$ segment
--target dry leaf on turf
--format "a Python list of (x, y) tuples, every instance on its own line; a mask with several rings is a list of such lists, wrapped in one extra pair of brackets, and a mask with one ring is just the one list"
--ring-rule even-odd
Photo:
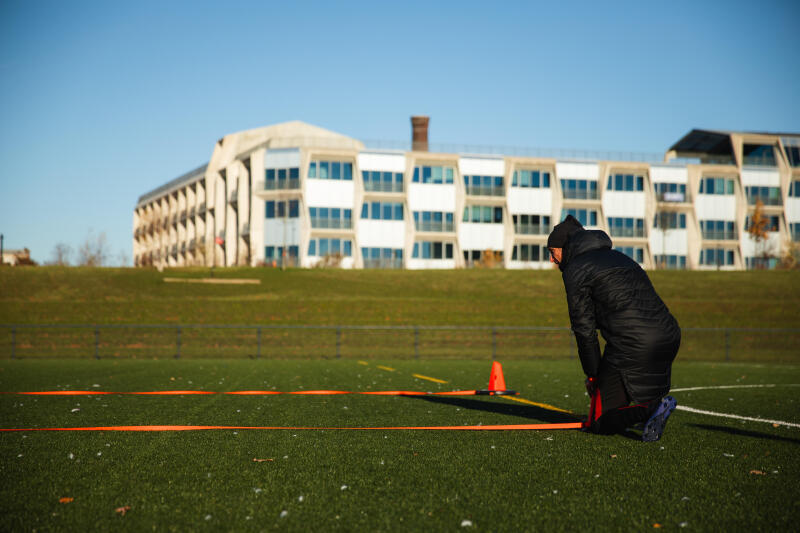
[(263, 459), (253, 458), (252, 462), (262, 462), (273, 461), (275, 460), (271, 458)]
[(123, 517), (126, 513), (126, 512), (130, 510), (132, 508), (129, 506), (123, 506), (118, 508), (117, 509), (116, 507), (115, 512), (121, 514)]
[(752, 474), (759, 475), (766, 475), (765, 472), (758, 470), (752, 470), (748, 473)]
[(63, 497), (59, 499), (60, 504), (61, 503), (69, 503), (74, 501), (74, 498), (70, 497)]

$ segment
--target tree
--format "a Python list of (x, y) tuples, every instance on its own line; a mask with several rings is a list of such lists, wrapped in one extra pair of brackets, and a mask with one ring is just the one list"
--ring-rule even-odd
[(72, 248), (65, 243), (59, 242), (54, 247), (51, 253), (51, 259), (48, 263), (49, 265), (62, 266), (70, 266), (70, 258), (72, 254)]
[(82, 266), (100, 267), (107, 264), (109, 255), (109, 249), (105, 233), (103, 231), (95, 238), (90, 230), (85, 241), (78, 247), (78, 264)]
[(763, 213), (763, 202), (759, 198), (756, 203), (754, 212), (750, 218), (750, 222), (747, 231), (755, 243), (757, 251), (757, 258), (761, 258), (763, 261), (757, 261), (758, 268), (766, 268), (767, 260), (770, 256), (767, 246), (769, 225), (769, 220)]

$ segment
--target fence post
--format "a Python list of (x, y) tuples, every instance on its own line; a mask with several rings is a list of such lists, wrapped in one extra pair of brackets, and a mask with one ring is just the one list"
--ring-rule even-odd
[(260, 358), (261, 352), (261, 327), (257, 327), (257, 358)]
[(336, 359), (341, 358), (340, 348), (341, 344), (341, 328), (337, 326), (336, 333)]
[(176, 359), (180, 358), (181, 338), (181, 330), (180, 326), (177, 326), (176, 331), (176, 352), (175, 357)]
[(17, 358), (15, 356), (15, 352), (16, 328), (12, 328), (11, 331), (11, 358), (13, 359)]
[(491, 332), (492, 338), (492, 360), (496, 360), (496, 354), (497, 334), (496, 329), (497, 328), (493, 327)]
[(730, 330), (726, 328), (725, 331), (725, 361), (728, 362), (730, 361)]
[(419, 359), (419, 327), (415, 325), (414, 330), (414, 347), (415, 359)]
[(95, 359), (99, 359), (99, 329), (96, 325), (95, 327), (94, 334), (95, 345), (95, 349), (94, 353)]

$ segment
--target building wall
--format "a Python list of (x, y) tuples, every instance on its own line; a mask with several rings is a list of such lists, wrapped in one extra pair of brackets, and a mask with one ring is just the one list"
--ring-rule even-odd
[[(473, 264), (463, 253), (490, 250), (500, 253), (504, 267), (518, 269), (552, 268), (542, 251), (548, 234), (525, 233), (516, 229), (513, 217), (549, 217), (549, 227), (559, 222), (566, 210), (588, 210), (597, 212), (596, 227), (610, 233), (609, 220), (621, 218), (643, 219), (643, 234), (611, 236), (615, 246), (640, 253), (644, 268), (659, 268), (657, 257), (674, 256), (685, 262), (685, 268), (743, 269), (766, 248), (778, 255), (795, 224), (800, 224), (800, 198), (788, 196), (792, 181), (800, 179), (800, 172), (777, 153), (778, 166), (766, 168), (741, 166), (742, 145), (749, 137), (732, 135), (739, 165), (653, 164), (601, 161), (596, 162), (364, 150), (356, 144), (342, 149), (313, 145), (281, 147), (281, 142), (266, 142), (248, 133), (229, 135), (216, 144), (206, 170), (141, 203), (133, 210), (133, 250), (135, 265), (165, 267), (195, 265), (220, 266), (265, 264), (265, 247), (297, 246), (296, 265), (310, 268), (323, 260), (318, 251), (309, 255), (309, 242), (320, 239), (350, 240), (352, 253), (338, 264), (348, 269), (374, 265), (360, 251), (375, 248), (401, 250), (403, 268), (459, 268)], [(746, 195), (746, 187), (779, 187), (782, 203), (764, 208), (765, 214), (779, 217), (779, 230), (771, 232), (765, 244), (755, 244), (748, 235), (745, 221), (755, 212)], [(352, 181), (309, 178), (309, 162), (322, 159), (349, 161), (352, 165)], [(352, 228), (312, 228), (310, 208), (351, 209)], [(403, 204), (403, 221), (361, 219), (362, 204), (376, 201)], [(453, 184), (413, 183), (414, 167), (423, 165), (450, 166), (454, 174)], [(361, 171), (403, 173), (402, 190), (367, 190)], [(428, 231), (416, 230), (413, 212), (453, 213), (452, 230)], [(268, 189), (264, 183), (268, 170), (297, 168), (298, 182), (296, 188)], [(414, 244), (424, 242), (452, 244), (453, 256), (436, 259), (413, 257)], [(732, 221), (737, 234), (735, 239), (703, 238), (701, 221)], [(483, 206), (502, 210), (502, 223), (477, 223), (463, 219), (464, 208)], [(501, 194), (477, 192), (464, 185), (464, 176), (503, 177)], [(549, 172), (549, 188), (512, 186), (515, 173), (526, 170)], [(734, 180), (734, 195), (699, 194), (701, 180), (712, 176)], [(644, 191), (608, 190), (608, 178), (618, 173), (643, 176)], [(270, 201), (298, 201), (299, 217), (266, 219), (266, 203)], [(597, 198), (569, 198), (560, 180), (581, 180), (596, 184)], [(701, 264), (711, 248), (732, 252), (733, 264), (717, 265)], [(655, 226), (660, 212), (685, 216), (685, 227), (664, 229)], [(537, 260), (521, 261), (523, 246), (526, 254), (537, 246)], [(671, 184), (682, 188), (682, 194), (657, 194)]]

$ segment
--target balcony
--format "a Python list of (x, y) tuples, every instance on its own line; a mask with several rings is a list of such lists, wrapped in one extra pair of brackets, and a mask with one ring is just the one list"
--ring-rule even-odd
[(766, 196), (748, 195), (747, 198), (748, 205), (756, 205), (760, 200), (763, 206), (782, 206), (783, 204), (782, 198), (779, 196)]
[(187, 214), (186, 210), (184, 210), (180, 212), (180, 220), (181, 224), (185, 224), (187, 218)]
[(515, 234), (524, 235), (548, 235), (550, 232), (550, 226), (545, 224), (546, 225), (538, 224), (528, 224), (516, 223), (514, 227)]
[(610, 227), (610, 237), (635, 238), (645, 238), (645, 232), (643, 228)]
[(236, 206), (238, 203), (238, 190), (235, 190), (230, 193), (228, 200), (229, 204)]
[(178, 216), (177, 214), (173, 214), (171, 218), (171, 222), (172, 226), (176, 226), (178, 221)]
[(244, 238), (249, 238), (250, 234), (250, 224), (248, 223), (244, 223), (241, 227), (239, 234)]
[(404, 187), (402, 182), (366, 181), (364, 183), (364, 190), (367, 192), (398, 193), (404, 192)]
[(171, 255), (174, 257), (178, 256), (177, 255), (178, 248), (177, 244), (171, 246)]
[(403, 260), (395, 258), (391, 259), (381, 259), (379, 258), (373, 259), (364, 259), (364, 269), (403, 269)]
[(688, 198), (686, 194), (681, 192), (661, 192), (656, 195), (657, 202), (674, 203), (687, 203), (689, 202)]
[(300, 182), (299, 178), (293, 178), (289, 179), (263, 180), (256, 183), (257, 190), (273, 191), (276, 190), (293, 190), (300, 189)]
[(310, 219), (312, 228), (319, 229), (352, 229), (352, 219), (338, 218), (331, 218), (311, 217)]
[(501, 197), (505, 196), (505, 186), (499, 186), (465, 185), (466, 194), (470, 196), (490, 196)]
[(712, 230), (702, 230), (702, 238), (706, 240), (738, 240), (738, 232), (735, 230), (724, 231)]
[(562, 189), (564, 199), (579, 200), (598, 200), (598, 191), (595, 189), (576, 189), (568, 188), (566, 189)]
[(196, 213), (196, 209), (197, 208), (193, 207), (189, 210), (189, 216), (190, 218), (194, 218)]
[(198, 241), (199, 242), (199, 246), (205, 246), (206, 240), (205, 236), (201, 236)]
[(186, 252), (186, 243), (184, 242), (185, 243), (181, 243), (180, 248), (180, 252), (181, 254), (185, 254)]
[(196, 248), (196, 241), (195, 239), (191, 239), (189, 242), (188, 250), (193, 252)]
[(197, 207), (197, 212), (198, 216), (205, 218), (206, 208), (206, 204), (207, 203), (203, 202)]
[(415, 221), (415, 230), (419, 232), (454, 232), (454, 222), (450, 221)]

